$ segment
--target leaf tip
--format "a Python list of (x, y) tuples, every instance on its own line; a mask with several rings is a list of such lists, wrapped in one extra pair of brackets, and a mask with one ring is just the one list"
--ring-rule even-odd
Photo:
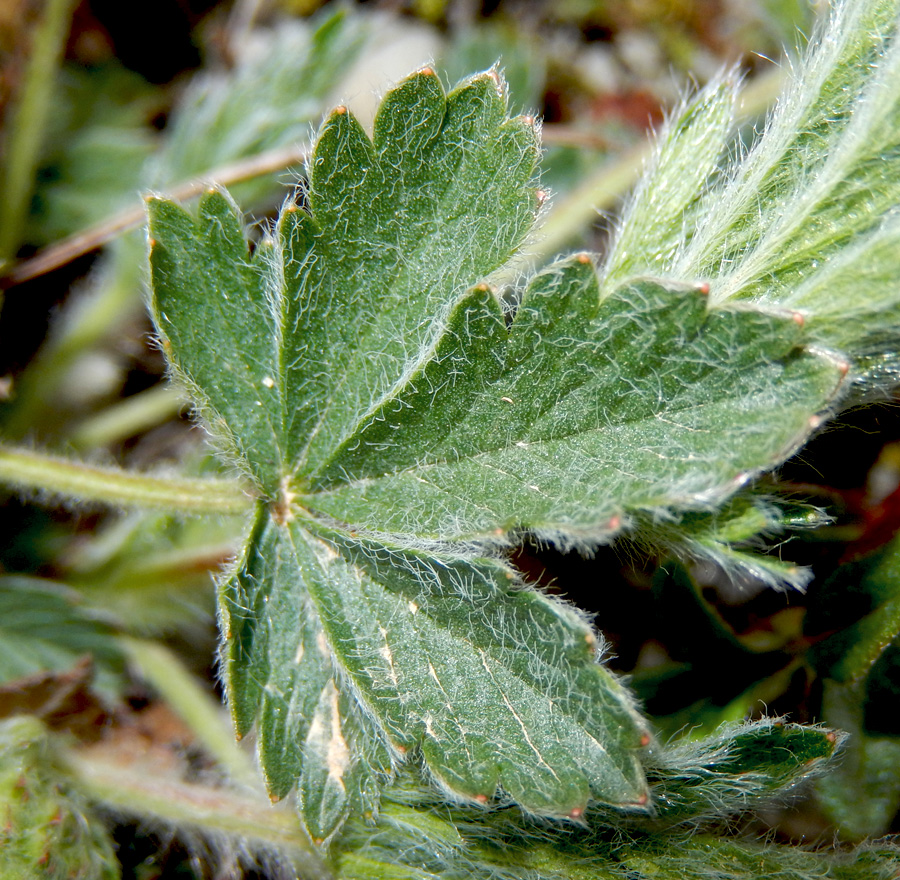
[(503, 95), (504, 81), (499, 71), (495, 66), (486, 71), (484, 75), (492, 81), (500, 94)]

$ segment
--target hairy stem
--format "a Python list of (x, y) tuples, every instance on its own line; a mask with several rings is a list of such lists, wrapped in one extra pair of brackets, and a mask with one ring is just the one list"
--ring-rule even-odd
[(262, 850), (281, 860), (289, 860), (303, 869), (303, 877), (325, 879), (331, 876), (300, 827), (295, 814), (288, 804), (283, 808), (273, 807), (264, 800), (209, 786), (185, 782), (159, 774), (150, 775), (144, 770), (100, 757), (95, 750), (81, 750), (67, 755), (67, 764), (81, 790), (92, 800), (108, 810), (183, 831), (192, 830), (217, 841), (227, 840), (238, 850)]
[(210, 513), (237, 515), (245, 513), (251, 505), (251, 495), (242, 484), (233, 481), (180, 478), (166, 478), (126, 471), (118, 468), (92, 466), (31, 450), (0, 446), (0, 483), (22, 490), (32, 490), (73, 499), (80, 502), (98, 502), (115, 506), (167, 510), (189, 514)]

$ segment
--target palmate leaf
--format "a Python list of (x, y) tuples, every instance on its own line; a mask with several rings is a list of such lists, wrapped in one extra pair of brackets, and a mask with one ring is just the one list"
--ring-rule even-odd
[(261, 500), (241, 561), (221, 588), (226, 683), (238, 732), (256, 727), (262, 764), (274, 797), (296, 785), (301, 812), (313, 838), (328, 840), (349, 813), (375, 814), (379, 780), (402, 760), (420, 755), (429, 776), (456, 799), (482, 804), (497, 793), (540, 815), (578, 817), (592, 801), (641, 812), (649, 796), (640, 750), (651, 740), (625, 689), (597, 663), (596, 640), (588, 625), (562, 603), (523, 587), (490, 549), (524, 528), (566, 544), (596, 543), (638, 520), (720, 502), (756, 473), (776, 466), (808, 435), (841, 386), (847, 368), (838, 357), (805, 348), (803, 324), (791, 313), (736, 307), (709, 310), (706, 286), (636, 278), (602, 296), (591, 257), (577, 254), (533, 278), (512, 315), (507, 315), (490, 285), (513, 277), (510, 262), (530, 230), (540, 203), (533, 179), (538, 147), (530, 118), (509, 118), (497, 74), (479, 74), (445, 95), (435, 74), (424, 69), (387, 94), (370, 140), (342, 107), (325, 122), (310, 163), (308, 199), (284, 210), (275, 230), (250, 252), (237, 211), (224, 192), (212, 191), (201, 201), (198, 219), (164, 200), (151, 200), (151, 260), (156, 324), (175, 371), (190, 387), (215, 440), (254, 483)]

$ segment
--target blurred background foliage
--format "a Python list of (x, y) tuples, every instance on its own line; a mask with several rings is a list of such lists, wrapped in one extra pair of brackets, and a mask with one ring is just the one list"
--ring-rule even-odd
[[(143, 305), (145, 240), (139, 228), (142, 192), (190, 193), (183, 185), (210, 179), (226, 181), (254, 223), (261, 224), (302, 185), (302, 155), (325, 109), (343, 101), (366, 123), (386, 85), (418, 66), (432, 62), (447, 82), (500, 61), (516, 108), (544, 118), (546, 210), (544, 234), (528, 251), (534, 266), (564, 248), (602, 249), (616, 208), (639, 172), (649, 132), (687, 91), (725, 66), (737, 65), (746, 79), (746, 123), (753, 126), (777, 90), (782, 46), (798, 46), (817, 12), (803, 0), (399, 0), (356, 4), (293, 0), (83, 0), (3, 0), (0, 4), (0, 110), (3, 118), (0, 352), (0, 438), (149, 471), (201, 474), (213, 467), (204, 454), (203, 435), (165, 380)], [(841, 728), (851, 734), (842, 764), (803, 801), (758, 818), (753, 830), (796, 841), (860, 840), (900, 830), (900, 639), (900, 418), (892, 401), (881, 401), (845, 415), (772, 478), (799, 503), (767, 514), (752, 506), (710, 525), (710, 542), (755, 537), (765, 514), (772, 564), (811, 567), (807, 592), (773, 592), (761, 579), (730, 583), (713, 565), (687, 567), (627, 545), (601, 549), (590, 559), (525, 542), (513, 559), (529, 579), (583, 607), (610, 641), (612, 665), (629, 679), (662, 736), (697, 736), (729, 721), (766, 714)], [(118, 512), (5, 493), (0, 516), (0, 717), (19, 719), (6, 732), (0, 782), (45, 753), (43, 728), (24, 730), (24, 715), (67, 733), (77, 749), (103, 747), (129, 767), (151, 755), (183, 776), (211, 779), (224, 761), (233, 777), (247, 772), (246, 755), (235, 757), (225, 719), (217, 713), (213, 574), (229, 559), (241, 522)], [(76, 837), (102, 864), (90, 876), (115, 876), (114, 840), (125, 877), (211, 876), (241, 863), (241, 855), (196, 837), (150, 833), (120, 817), (100, 826), (93, 815)], [(87, 816), (76, 795), (53, 789), (51, 798), (69, 801), (26, 817), (53, 837), (67, 811)], [(35, 786), (54, 789), (35, 771)]]

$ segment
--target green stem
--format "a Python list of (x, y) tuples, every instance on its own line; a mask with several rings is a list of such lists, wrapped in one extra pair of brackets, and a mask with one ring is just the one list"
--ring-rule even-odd
[(159, 384), (122, 400), (82, 422), (69, 438), (73, 448), (80, 450), (90, 449), (115, 443), (150, 429), (175, 415), (185, 400), (168, 384)]
[(189, 514), (207, 513), (212, 514), (237, 515), (247, 513), (253, 498), (242, 484), (230, 481), (201, 479), (156, 477), (115, 468), (102, 468), (30, 450), (0, 446), (0, 483), (24, 490), (35, 490), (79, 501), (98, 502), (114, 506), (158, 509)]
[(138, 668), (140, 674), (187, 725), (208, 753), (229, 776), (237, 784), (250, 790), (260, 792), (260, 776), (245, 752), (237, 746), (226, 715), (221, 705), (211, 697), (184, 666), (174, 653), (160, 643), (122, 636), (119, 640), (129, 658)]
[(3, 171), (3, 195), (0, 201), (0, 260), (6, 260), (13, 256), (21, 240), (39, 158), (41, 145), (50, 108), (51, 96), (76, 0), (47, 0), (42, 17), (33, 36), (22, 90), (16, 103), (6, 146), (6, 159)]
[(179, 830), (192, 829), (213, 839), (230, 838), (237, 849), (266, 849), (301, 866), (303, 877), (324, 879), (331, 876), (299, 825), (295, 814), (288, 805), (276, 808), (263, 800), (209, 786), (190, 783), (101, 758), (94, 752), (83, 750), (67, 755), (67, 764), (83, 794), (109, 810)]

